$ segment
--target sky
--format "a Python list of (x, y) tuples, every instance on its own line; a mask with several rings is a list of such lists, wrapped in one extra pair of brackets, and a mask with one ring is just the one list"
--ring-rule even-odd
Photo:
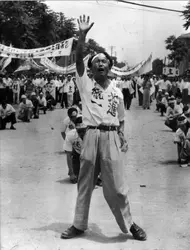
[[(110, 55), (111, 53), (111, 46), (113, 46), (113, 55), (117, 55), (118, 61), (126, 61), (131, 66), (133, 66), (141, 61), (146, 59), (152, 52), (153, 59), (158, 58), (163, 59), (170, 52), (165, 49), (165, 39), (171, 35), (175, 35), (177, 37), (182, 34), (190, 32), (189, 30), (186, 31), (183, 27), (184, 21), (180, 13), (170, 12), (144, 8), (142, 7), (111, 1), (94, 0), (88, 1), (71, 0), (69, 1), (46, 1), (46, 4), (54, 11), (64, 13), (66, 17), (77, 19), (81, 14), (89, 15), (94, 25), (87, 35), (87, 39), (90, 38), (94, 39), (99, 45), (105, 48)], [(150, 1), (130, 1), (132, 2), (179, 10), (183, 10), (188, 1), (170, 1)]]

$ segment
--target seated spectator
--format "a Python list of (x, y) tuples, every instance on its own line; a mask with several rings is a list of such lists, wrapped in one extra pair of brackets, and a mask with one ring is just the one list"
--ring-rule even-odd
[(12, 130), (16, 130), (16, 127), (15, 129), (14, 125), (16, 122), (16, 117), (15, 112), (16, 114), (14, 107), (13, 109), (12, 105), (6, 103), (6, 101), (2, 101), (2, 104), (0, 106), (0, 129), (2, 130), (6, 129), (6, 124), (10, 122), (11, 124), (10, 129)]
[(26, 122), (30, 122), (31, 116), (32, 118), (32, 113), (33, 105), (31, 101), (27, 99), (28, 98), (24, 95), (22, 95), (21, 98), (21, 103), (19, 104), (18, 119), (23, 121)]
[(159, 105), (160, 110), (161, 114), (162, 117), (164, 114), (164, 112), (165, 114), (168, 106), (169, 93), (167, 92), (166, 91), (162, 99), (160, 104)]
[(38, 101), (39, 99), (39, 110), (43, 110), (44, 114), (46, 114), (47, 106), (47, 102), (45, 97), (42, 92), (39, 94)]
[(177, 118), (182, 114), (181, 110), (175, 108), (175, 99), (176, 98), (172, 97), (168, 100), (168, 105), (169, 105), (166, 112), (166, 118), (165, 125), (172, 129), (174, 133), (177, 129)]
[(183, 113), (189, 123), (190, 123), (190, 108), (186, 105), (185, 107), (184, 105), (183, 112)]
[[(82, 117), (80, 116), (76, 118), (75, 123), (75, 129), (69, 131), (66, 136), (66, 150), (71, 156), (72, 160), (72, 164), (73, 172), (75, 176), (75, 178), (70, 182), (75, 183), (78, 181), (78, 178), (80, 170), (80, 157), (83, 140), (86, 130), (86, 126), (82, 123)], [(101, 179), (99, 178), (97, 178), (96, 183), (96, 185), (101, 186)]]
[(47, 109), (52, 111), (56, 105), (56, 102), (52, 95), (48, 92), (50, 91), (46, 91), (46, 95), (47, 105)]
[(33, 112), (33, 118), (35, 119), (39, 119), (39, 101), (35, 92), (32, 92), (31, 95), (31, 99), (33, 106), (32, 110)]
[(189, 123), (184, 115), (182, 115), (178, 118), (177, 123), (178, 121), (178, 129), (177, 129), (174, 141), (175, 144), (177, 144), (178, 152), (178, 163), (181, 163), (180, 167), (185, 167), (190, 166), (190, 123)]
[(184, 106), (182, 102), (182, 98), (178, 96), (176, 99), (175, 110), (176, 113), (182, 114), (183, 112), (183, 108)]

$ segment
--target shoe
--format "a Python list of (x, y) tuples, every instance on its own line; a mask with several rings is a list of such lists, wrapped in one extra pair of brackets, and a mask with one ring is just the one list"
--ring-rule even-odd
[(102, 180), (99, 178), (98, 177), (96, 184), (98, 186), (102, 187)]
[(188, 167), (188, 164), (186, 163), (180, 165), (181, 168), (185, 168)]
[(34, 119), (39, 119), (39, 116), (34, 116)]
[(76, 184), (77, 182), (77, 177), (75, 175), (71, 175), (70, 177), (70, 181), (72, 184)]
[(11, 130), (15, 130), (17, 129), (13, 126), (11, 126), (10, 128)]
[(73, 226), (71, 226), (71, 227), (66, 230), (66, 231), (61, 234), (61, 239), (69, 239), (74, 238), (78, 236), (79, 236), (85, 232), (83, 231), (78, 229)]
[(144, 230), (134, 223), (133, 223), (130, 229), (130, 231), (132, 234), (134, 238), (135, 239), (141, 241), (145, 241), (147, 238), (147, 236)]

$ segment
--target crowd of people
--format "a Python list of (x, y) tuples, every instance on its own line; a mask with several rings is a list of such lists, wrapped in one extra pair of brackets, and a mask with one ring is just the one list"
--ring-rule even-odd
[[(11, 122), (11, 129), (16, 129), (13, 125), (15, 124), (17, 119), (26, 122), (30, 122), (31, 118), (39, 119), (40, 109), (45, 115), (47, 110), (53, 110), (56, 106), (58, 102), (62, 108), (68, 108), (74, 105), (78, 105), (80, 101), (80, 98), (77, 87), (76, 88), (75, 78), (70, 75), (58, 75), (53, 74), (47, 75), (39, 74), (41, 75), (25, 76), (14, 76), (5, 75), (5, 77), (0, 77), (0, 129), (5, 129), (7, 123)], [(18, 104), (18, 113), (17, 118), (15, 108)]]

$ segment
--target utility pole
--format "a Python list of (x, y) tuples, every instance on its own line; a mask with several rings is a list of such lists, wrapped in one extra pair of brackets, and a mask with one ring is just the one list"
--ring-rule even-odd
[(116, 47), (114, 46), (110, 46), (111, 52), (111, 58), (113, 55), (113, 49)]

